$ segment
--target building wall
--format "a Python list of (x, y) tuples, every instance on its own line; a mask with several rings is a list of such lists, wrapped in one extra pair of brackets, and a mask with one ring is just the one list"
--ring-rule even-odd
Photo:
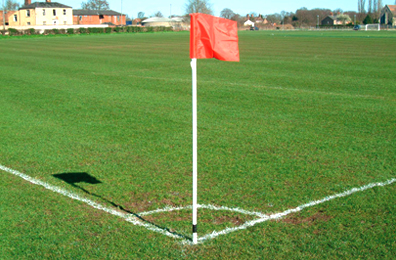
[[(8, 19), (8, 24), (10, 27), (15, 26), (20, 26), (21, 22), (20, 16), (20, 12), (18, 11), (12, 11), (12, 13), (10, 12), (9, 11), (6, 15), (6, 24), (7, 22), (7, 17)], [(16, 22), (14, 18), (14, 17), (16, 17)]]
[(24, 26), (35, 26), (36, 24), (36, 14), (35, 9), (29, 9), (27, 10), (19, 10), (19, 16), (20, 20), (19, 21), (19, 25)]
[(73, 20), (73, 24), (85, 24), (90, 25), (94, 24), (111, 23), (118, 25), (124, 24), (125, 26), (126, 16), (122, 14), (122, 24), (121, 21), (121, 16), (113, 16), (103, 15), (103, 17), (101, 20), (99, 15), (74, 15)]
[[(46, 25), (54, 25), (56, 21), (56, 25), (72, 25), (73, 23), (72, 8), (37, 8), (35, 9), (25, 9), (17, 11), (16, 10), (14, 14), (10, 15), (8, 20), (9, 26), (27, 26)], [(17, 20), (16, 22), (13, 15), (17, 15)], [(55, 9), (56, 14), (54, 17), (53, 13)], [(43, 14), (43, 10), (45, 10), (45, 15)], [(66, 14), (63, 13), (65, 9)]]
[[(56, 25), (68, 25), (72, 25), (73, 23), (73, 12), (71, 8), (36, 8), (36, 25)], [(54, 15), (54, 14), (54, 9), (56, 13), (56, 15)]]

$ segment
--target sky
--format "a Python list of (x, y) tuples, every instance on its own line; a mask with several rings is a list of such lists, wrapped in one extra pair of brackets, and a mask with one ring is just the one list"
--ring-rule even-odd
[[(254, 12), (258, 14), (267, 14), (278, 13), (283, 10), (289, 12), (294, 12), (301, 7), (305, 7), (309, 9), (320, 8), (324, 8), (333, 10), (340, 8), (344, 11), (357, 11), (357, 6), (358, 0), (306, 0), (302, 1), (294, 0), (279, 0), (275, 1), (263, 0), (209, 0), (216, 16), (220, 16), (220, 12), (225, 8), (231, 9), (232, 11), (241, 15), (245, 15), (248, 13)], [(184, 7), (187, 0), (150, 0), (146, 1), (142, 0), (107, 0), (111, 10), (121, 12), (121, 5), (122, 7), (122, 13), (126, 13), (133, 18), (137, 17), (138, 12), (144, 12), (146, 17), (154, 15), (159, 10), (164, 16), (175, 15), (182, 15), (186, 12)], [(70, 6), (74, 9), (81, 9), (81, 3), (88, 0), (52, 0), (52, 2), (56, 2)], [(395, 0), (383, 0), (383, 4), (395, 4)], [(23, 4), (25, 0), (17, 0), (17, 2)], [(37, 2), (43, 2), (46, 0), (37, 0)], [(31, 2), (36, 2), (35, 0)]]

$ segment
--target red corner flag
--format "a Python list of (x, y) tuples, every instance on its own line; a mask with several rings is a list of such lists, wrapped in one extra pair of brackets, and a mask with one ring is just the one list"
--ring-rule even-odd
[(213, 58), (225, 61), (239, 61), (238, 37), (237, 30), (237, 22), (230, 20), (199, 13), (193, 13), (195, 14), (190, 14), (191, 18), (190, 41), (190, 58), (205, 59)]

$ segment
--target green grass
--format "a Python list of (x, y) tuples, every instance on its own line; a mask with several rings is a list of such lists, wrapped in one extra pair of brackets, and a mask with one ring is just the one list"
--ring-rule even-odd
[[(272, 214), (358, 186), (395, 178), (396, 146), (396, 74), (395, 69), (396, 34), (391, 32), (307, 32), (258, 31), (240, 33), (241, 63), (231, 63), (209, 60), (198, 60), (199, 203), (238, 208)], [(130, 34), (65, 37), (13, 38), (0, 41), (1, 56), (0, 73), (0, 164), (109, 206), (111, 202), (135, 213), (171, 206), (186, 206), (191, 204), (191, 70), (189, 64), (189, 33)], [(50, 258), (55, 259), (212, 258), (281, 258), (290, 259), (313, 258), (396, 258), (395, 184), (370, 190), (313, 207), (278, 221), (264, 222), (248, 229), (222, 236), (198, 246), (181, 245), (179, 241), (157, 234), (25, 181), (6, 172), (0, 172), (0, 259)], [(199, 235), (235, 226), (252, 218), (240, 214), (199, 210)], [(188, 236), (191, 230), (190, 211), (153, 214), (148, 219), (158, 225)], [(100, 184), (79, 183), (89, 194), (54, 177), (56, 173), (86, 172), (100, 180)]]

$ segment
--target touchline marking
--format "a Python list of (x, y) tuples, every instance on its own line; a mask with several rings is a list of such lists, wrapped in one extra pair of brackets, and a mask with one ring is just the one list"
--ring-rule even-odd
[[(321, 91), (306, 89), (291, 88), (287, 87), (275, 86), (259, 85), (242, 83), (226, 82), (221, 82), (222, 85), (240, 86), (258, 88), (287, 91), (300, 92), (310, 93), (323, 95), (338, 96), (342, 96), (350, 98), (376, 99), (384, 100), (388, 97), (380, 96), (353, 94), (343, 93), (331, 92)], [(133, 75), (129, 75), (129, 77), (149, 79), (169, 81), (187, 82), (191, 82), (191, 79), (169, 78), (157, 77), (143, 76)], [(219, 84), (215, 81), (204, 80), (200, 80), (200, 84)], [(395, 101), (392, 98), (391, 101)], [(112, 73), (108, 74), (111, 75)]]
[(320, 200), (313, 201), (299, 206), (295, 208), (284, 211), (284, 212), (268, 215), (262, 218), (246, 222), (246, 223), (240, 226), (232, 228), (227, 228), (221, 231), (217, 232), (216, 231), (212, 233), (199, 238), (197, 241), (201, 243), (209, 239), (215, 238), (221, 235), (225, 235), (236, 231), (248, 228), (260, 223), (270, 220), (276, 220), (288, 215), (294, 213), (301, 211), (306, 208), (314, 206), (334, 199), (348, 196), (354, 193), (359, 192), (376, 187), (381, 186), (386, 186), (396, 182), (395, 178), (390, 179), (384, 182), (367, 184), (367, 185), (357, 188), (353, 188), (342, 193), (337, 194), (326, 197)]
[(76, 200), (83, 202), (96, 209), (98, 209), (119, 217), (124, 219), (124, 220), (133, 224), (134, 225), (145, 227), (146, 229), (174, 238), (181, 239), (183, 243), (191, 243), (187, 239), (182, 236), (177, 234), (171, 233), (165, 229), (160, 228), (154, 225), (149, 223), (145, 223), (139, 220), (137, 217), (130, 214), (123, 213), (110, 208), (104, 206), (91, 200), (82, 197), (78, 195), (56, 186), (47, 183), (31, 177), (27, 175), (17, 171), (4, 166), (0, 164), (0, 170), (7, 172), (22, 178), (31, 183), (37, 185), (39, 185), (47, 189), (52, 191), (63, 195)]
[[(295, 208), (287, 210), (283, 212), (268, 215), (258, 212), (248, 211), (238, 208), (221, 207), (210, 205), (198, 205), (199, 208), (214, 210), (221, 210), (237, 212), (248, 215), (258, 216), (259, 218), (254, 220), (248, 221), (239, 227), (227, 228), (221, 231), (216, 231), (198, 238), (198, 243), (202, 243), (208, 240), (240, 230), (246, 229), (260, 223), (267, 221), (280, 219), (292, 213), (295, 213), (301, 211), (306, 208), (314, 206), (335, 199), (348, 196), (354, 193), (363, 191), (377, 187), (381, 187), (389, 185), (396, 182), (395, 178), (382, 182), (368, 184), (358, 188), (353, 188), (344, 192), (329, 196), (322, 199), (303, 204)], [(179, 240), (184, 244), (193, 245), (192, 241), (181, 235), (169, 232), (167, 229), (158, 227), (152, 224), (144, 222), (134, 215), (123, 213), (105, 206), (56, 186), (49, 184), (7, 167), (0, 165), (0, 170), (7, 172), (22, 178), (33, 184), (42, 186), (47, 189), (71, 198), (85, 203), (96, 209), (98, 209), (119, 217), (134, 225), (141, 226), (147, 229)], [(164, 212), (168, 212), (180, 210), (191, 209), (192, 205), (184, 207), (168, 207), (146, 212), (138, 213), (135, 215), (142, 216)]]

